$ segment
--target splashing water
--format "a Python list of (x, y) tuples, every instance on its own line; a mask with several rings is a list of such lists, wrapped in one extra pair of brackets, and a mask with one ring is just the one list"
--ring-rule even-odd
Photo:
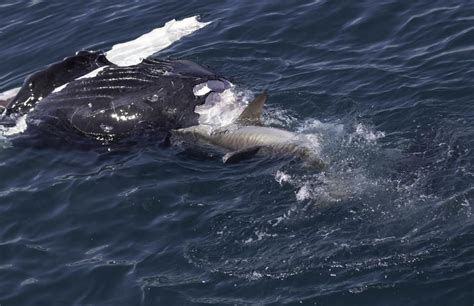
[(389, 179), (383, 169), (371, 169), (370, 165), (373, 160), (390, 158), (390, 152), (383, 150), (377, 140), (384, 138), (384, 133), (377, 131), (362, 123), (345, 124), (329, 122), (325, 123), (318, 120), (311, 119), (304, 122), (297, 127), (297, 131), (303, 135), (313, 150), (325, 160), (328, 166), (325, 172), (319, 173), (303, 173), (295, 171), (291, 168), (278, 170), (275, 174), (275, 179), (281, 186), (288, 184), (295, 188), (295, 196), (298, 201), (309, 201), (322, 205), (360, 199), (368, 196), (372, 197), (397, 188), (398, 181)]
[(250, 96), (250, 92), (246, 91), (239, 91), (234, 85), (231, 88), (227, 89), (220, 93), (218, 92), (214, 92), (210, 93), (206, 100), (205, 104), (196, 107), (196, 112), (200, 115), (199, 122), (201, 124), (209, 125), (216, 128), (231, 124), (241, 113), (248, 103)]

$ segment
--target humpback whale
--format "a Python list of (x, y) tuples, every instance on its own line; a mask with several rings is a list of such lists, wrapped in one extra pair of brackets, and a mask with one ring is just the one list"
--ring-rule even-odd
[[(147, 59), (152, 55), (184, 37), (204, 27), (211, 22), (199, 22), (197, 15), (180, 20), (170, 20), (162, 26), (140, 36), (135, 39), (114, 45), (107, 52), (89, 51), (82, 51), (40, 70), (27, 78), (21, 87), (9, 90), (0, 94), (0, 139), (8, 136), (9, 142), (44, 145), (48, 146), (71, 142), (87, 142), (93, 145), (99, 141), (109, 143), (115, 140), (130, 139), (141, 136), (151, 137), (166, 142), (170, 129), (190, 126), (196, 124), (198, 115), (194, 110), (196, 106), (204, 103), (208, 95), (231, 85), (223, 78), (218, 76), (207, 68), (187, 60), (159, 60)], [(195, 84), (211, 80), (222, 84), (204, 95), (194, 96), (193, 91)]]
[[(204, 103), (208, 94), (199, 96), (195, 95), (193, 90), (196, 85), (211, 81), (222, 83), (221, 89), (229, 87), (230, 83), (207, 68), (188, 60), (164, 60), (146, 59), (132, 66), (118, 66), (108, 61), (102, 52), (82, 51), (30, 76), (24, 83), (17, 95), (8, 102), (0, 120), (0, 124), (7, 125), (20, 116), (27, 115), (28, 130), (41, 131), (46, 134), (51, 131), (73, 133), (101, 140), (115, 140), (146, 133), (163, 142), (167, 141), (171, 130), (197, 125), (199, 116), (195, 111), (195, 107)], [(79, 78), (92, 72), (96, 72), (94, 77)], [(56, 91), (55, 89), (62, 86), (62, 90)]]
[(204, 141), (211, 144), (228, 150), (229, 152), (224, 155), (222, 159), (224, 163), (236, 163), (251, 158), (257, 154), (287, 156), (293, 156), (302, 160), (306, 166), (319, 171), (323, 170), (325, 166), (323, 162), (314, 152), (300, 135), (283, 129), (262, 126), (261, 118), (262, 110), (268, 96), (266, 91), (258, 96), (246, 107), (238, 118), (230, 125), (214, 129), (208, 125), (200, 125), (174, 130), (172, 135), (181, 136), (190, 136), (194, 139)]

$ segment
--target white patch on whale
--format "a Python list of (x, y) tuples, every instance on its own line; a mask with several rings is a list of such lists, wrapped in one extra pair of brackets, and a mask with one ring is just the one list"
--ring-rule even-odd
[(239, 91), (233, 84), (228, 81), (210, 80), (210, 81), (196, 85), (193, 89), (194, 96), (203, 96), (209, 94), (204, 104), (196, 107), (195, 112), (199, 114), (199, 124), (211, 126), (213, 128), (219, 128), (231, 124), (241, 113), (247, 105), (249, 100), (252, 96), (250, 92), (246, 91)]
[(106, 53), (106, 56), (108, 60), (119, 66), (127, 66), (139, 64), (142, 60), (167, 47), (178, 40), (202, 28), (211, 22), (199, 22), (196, 15), (178, 21), (174, 19), (166, 23), (163, 27), (155, 29), (148, 33), (144, 34), (136, 39), (131, 41), (114, 45), (111, 50)]
[(221, 92), (211, 92), (207, 98), (205, 103), (196, 107), (195, 111), (200, 115), (199, 119), (199, 123), (203, 125), (208, 125), (214, 128), (222, 127), (231, 124), (242, 112), (245, 107), (248, 103), (250, 96), (245, 92), (238, 91), (234, 86)]

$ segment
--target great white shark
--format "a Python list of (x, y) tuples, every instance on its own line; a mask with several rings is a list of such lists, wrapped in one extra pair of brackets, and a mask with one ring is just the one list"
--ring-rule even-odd
[(315, 170), (322, 171), (325, 167), (324, 163), (321, 159), (311, 148), (301, 135), (285, 130), (277, 128), (263, 126), (261, 118), (263, 107), (268, 97), (266, 91), (250, 102), (237, 119), (232, 124), (215, 129), (208, 125), (199, 125), (178, 129), (172, 131), (173, 135), (178, 137), (183, 136), (191, 136), (194, 140), (203, 141), (230, 151), (224, 155), (222, 159), (224, 163), (236, 163), (251, 158), (257, 154), (264, 155), (274, 155), (295, 157), (303, 161), (305, 166), (308, 166)]

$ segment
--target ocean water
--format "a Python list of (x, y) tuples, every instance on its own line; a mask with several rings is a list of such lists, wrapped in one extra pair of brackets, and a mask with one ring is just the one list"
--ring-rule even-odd
[(21, 132), (22, 121), (16, 130), (1, 130), (0, 149), (0, 305), (190, 305), (259, 304), (332, 305), (472, 305), (474, 301), (474, 150), (474, 3), (467, 1), (155, 1), (77, 1), (7, 0), (0, 2), (0, 93), (19, 87), (26, 76), (79, 50), (109, 50), (118, 44), (132, 40), (175, 19), (197, 16), (205, 26), (181, 38), (175, 30), (159, 42), (163, 48), (152, 56), (158, 58), (184, 58), (206, 65), (236, 85), (201, 109), (203, 121), (224, 124), (253, 96), (267, 88), (270, 96), (264, 117), (265, 124), (302, 133), (329, 167), (323, 173), (312, 173), (291, 160), (260, 157), (234, 165), (224, 165), (212, 154), (187, 155), (179, 145), (164, 149), (153, 143), (140, 144), (119, 152), (109, 152), (98, 144), (98, 149), (16, 147), (8, 141), (9, 134)]

